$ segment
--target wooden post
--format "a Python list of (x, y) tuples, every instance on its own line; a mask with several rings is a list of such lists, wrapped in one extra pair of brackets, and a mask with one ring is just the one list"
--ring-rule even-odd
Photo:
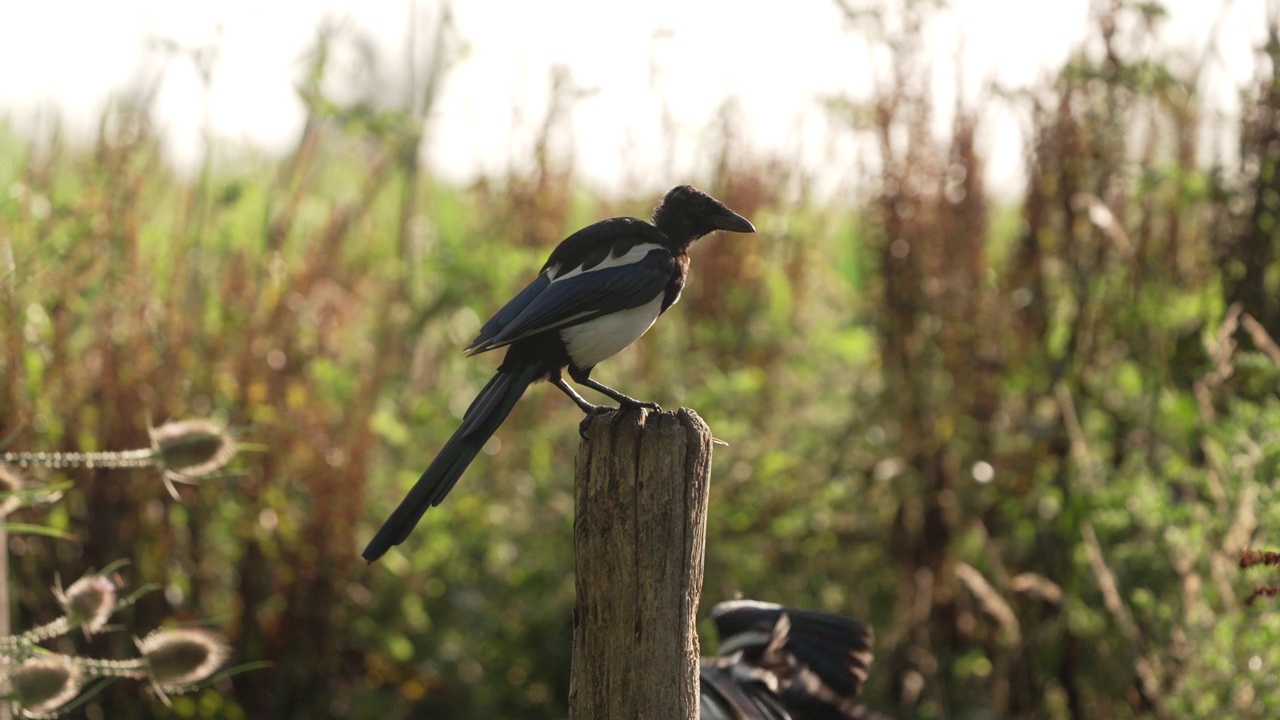
[(573, 651), (569, 705), (571, 720), (697, 720), (699, 713), (699, 647), (695, 620), (702, 586), (712, 438), (709, 428), (693, 411), (685, 409), (656, 413), (637, 409), (593, 416), (577, 457), (575, 485), (575, 534), (576, 598), (573, 616)]

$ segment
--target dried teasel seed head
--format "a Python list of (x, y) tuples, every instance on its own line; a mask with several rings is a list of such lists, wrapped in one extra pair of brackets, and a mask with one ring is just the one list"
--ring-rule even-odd
[(167, 476), (177, 480), (190, 480), (211, 474), (223, 468), (235, 457), (237, 450), (234, 438), (220, 424), (207, 420), (197, 419), (165, 423), (151, 431), (152, 446)]
[(191, 685), (207, 678), (223, 664), (229, 655), (228, 647), (221, 637), (212, 632), (200, 629), (185, 628), (173, 630), (155, 630), (137, 644), (147, 663), (148, 675), (160, 689), (169, 692), (179, 692)]
[(0, 464), (0, 520), (21, 506), (22, 502), (21, 498), (15, 494), (23, 488), (22, 477), (16, 470), (4, 464)]
[(28, 714), (48, 713), (67, 703), (79, 693), (81, 685), (81, 671), (69, 657), (58, 655), (48, 655), (25, 660), (14, 669), (11, 676), (11, 692), (21, 709)]
[(87, 635), (98, 632), (105, 624), (114, 610), (118, 597), (116, 584), (110, 579), (101, 575), (91, 574), (82, 577), (64, 591), (54, 590), (70, 625), (81, 627)]

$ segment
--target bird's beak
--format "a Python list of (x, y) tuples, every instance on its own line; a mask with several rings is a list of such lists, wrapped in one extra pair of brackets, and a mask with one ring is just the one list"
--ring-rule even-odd
[(746, 233), (754, 233), (755, 229), (751, 222), (745, 218), (731, 211), (726, 211), (727, 214), (716, 217), (714, 223), (717, 229), (735, 232)]

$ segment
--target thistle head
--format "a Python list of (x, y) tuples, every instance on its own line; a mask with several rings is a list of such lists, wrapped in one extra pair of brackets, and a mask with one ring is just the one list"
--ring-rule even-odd
[(155, 630), (137, 643), (147, 666), (147, 674), (160, 690), (166, 692), (180, 692), (212, 675), (226, 660), (229, 655), (228, 647), (221, 637), (209, 631), (192, 628)]
[(15, 667), (11, 676), (11, 694), (18, 707), (27, 715), (37, 715), (51, 713), (75, 697), (80, 691), (82, 674), (71, 658), (61, 655), (47, 655), (27, 659)]
[(154, 452), (167, 477), (174, 480), (190, 480), (217, 472), (227, 465), (236, 456), (237, 448), (234, 439), (226, 429), (216, 422), (200, 419), (168, 422), (151, 430), (151, 439)]
[(116, 582), (102, 575), (90, 574), (82, 577), (64, 591), (54, 587), (54, 593), (60, 604), (69, 624), (82, 628), (87, 636), (101, 630), (115, 609), (118, 596)]

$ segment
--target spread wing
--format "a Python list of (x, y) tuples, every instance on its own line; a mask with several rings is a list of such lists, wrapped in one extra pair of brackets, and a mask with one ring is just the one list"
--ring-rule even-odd
[(764, 677), (772, 679), (778, 700), (793, 712), (803, 706), (808, 717), (854, 718), (866, 710), (856, 705), (872, 659), (872, 632), (869, 626), (856, 619), (824, 612), (803, 610), (747, 600), (724, 602), (713, 608), (712, 615), (721, 639), (720, 655), (733, 657)]

